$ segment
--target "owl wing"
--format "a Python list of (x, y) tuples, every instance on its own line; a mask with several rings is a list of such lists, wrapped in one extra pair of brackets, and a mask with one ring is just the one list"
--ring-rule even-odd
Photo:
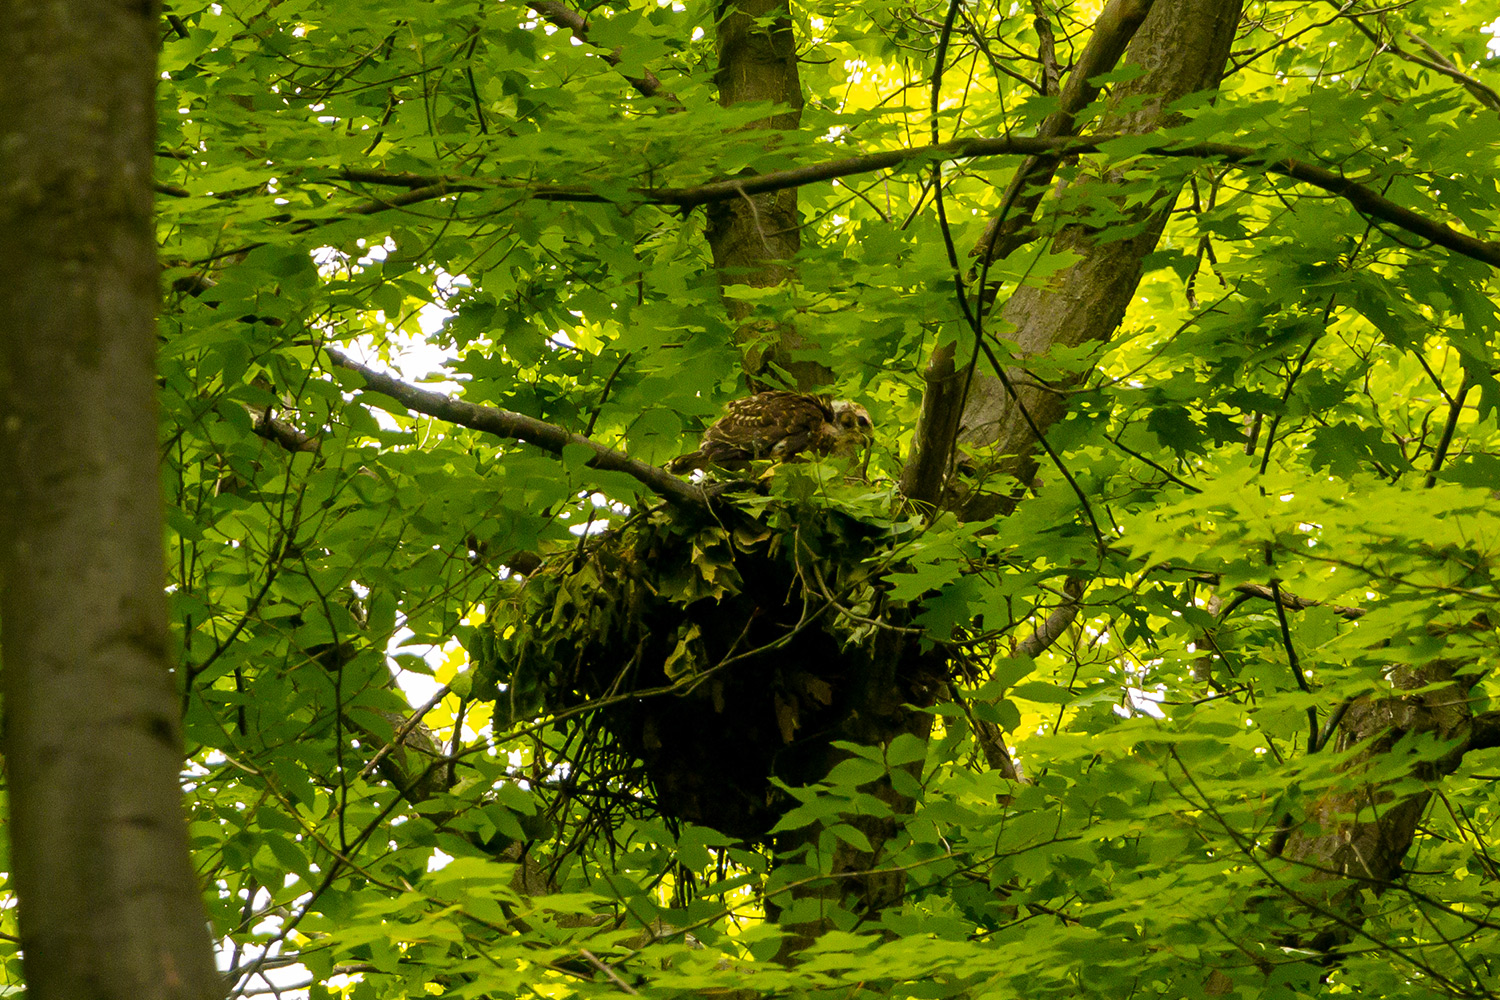
[(724, 414), (704, 435), (703, 450), (721, 452), (727, 458), (740, 461), (766, 457), (787, 458), (808, 446), (830, 415), (822, 401), (815, 397), (787, 391), (773, 391), (761, 393), (732, 402)]
[(675, 460), (669, 466), (673, 472), (683, 472), (712, 464), (731, 469), (745, 469), (751, 460), (762, 458), (788, 458), (816, 442), (822, 430), (833, 417), (827, 402), (818, 397), (785, 391), (768, 391), (733, 401), (727, 405), (725, 413), (704, 433), (699, 449)]

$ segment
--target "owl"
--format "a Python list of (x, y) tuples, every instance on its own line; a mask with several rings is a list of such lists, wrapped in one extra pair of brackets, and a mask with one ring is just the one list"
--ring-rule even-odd
[(872, 434), (872, 423), (866, 408), (849, 401), (787, 391), (767, 391), (729, 402), (723, 415), (707, 429), (697, 450), (679, 457), (668, 465), (672, 472), (681, 473), (713, 465), (728, 469), (744, 470), (752, 459), (789, 459), (806, 450), (819, 455), (853, 455), (867, 444)]

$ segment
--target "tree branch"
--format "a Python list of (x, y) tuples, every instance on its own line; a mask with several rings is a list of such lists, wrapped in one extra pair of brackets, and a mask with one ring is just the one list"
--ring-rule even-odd
[[(964, 139), (866, 154), (783, 170), (684, 187), (634, 188), (630, 194), (644, 203), (689, 208), (937, 159), (952, 160), (1005, 155), (1033, 156), (1096, 153), (1115, 140), (1140, 138), (1116, 133), (1073, 137), (1032, 137), (1018, 136)], [(1394, 225), (1424, 240), (1500, 269), (1500, 241), (1481, 240), (1434, 221), (1381, 196), (1375, 190), (1327, 168), (1289, 158), (1269, 160), (1262, 150), (1219, 142), (1180, 145), (1162, 144), (1142, 148), (1137, 155), (1211, 160), (1241, 170), (1258, 170), (1306, 183), (1342, 198), (1362, 213)], [(382, 176), (372, 171), (346, 171), (334, 176), (371, 183), (384, 183), (424, 189), (429, 198), (492, 186), (474, 177), (449, 179), (398, 174)], [(543, 185), (531, 189), (530, 195), (540, 201), (610, 203), (612, 197), (583, 186)], [(361, 212), (395, 206), (395, 201), (375, 203)], [(416, 200), (408, 195), (399, 204), (409, 204)]]
[[(955, 363), (956, 345), (937, 344), (926, 368), (921, 415), (901, 481), (903, 494), (912, 499), (936, 506), (948, 473), (969, 383), (968, 370), (960, 371)], [(1047, 139), (1076, 133), (1076, 114), (1096, 98), (1100, 90), (1090, 79), (1113, 70), (1155, 0), (1111, 0), (1096, 20), (1087, 48), (1071, 71), (1060, 96), (1060, 107), (1039, 127), (1039, 136)], [(1057, 155), (1028, 156), (1015, 171), (994, 214), (969, 255), (981, 257), (981, 272), (974, 310), (975, 336), (982, 338), (987, 265), (1004, 257), (1026, 240), (1024, 234), (1061, 159)], [(1039, 15), (1038, 20), (1044, 27), (1047, 21)]]
[(660, 497), (681, 508), (706, 511), (709, 501), (703, 490), (657, 467), (645, 463), (560, 427), (519, 413), (474, 404), (410, 385), (361, 364), (333, 349), (325, 348), (325, 353), (335, 365), (360, 375), (365, 381), (366, 390), (386, 395), (411, 410), (501, 437), (519, 440), (558, 455), (569, 445), (590, 449), (595, 455), (586, 462), (588, 467), (621, 472), (634, 478)]
[(295, 427), (275, 417), (270, 410), (262, 410), (252, 411), (252, 431), (261, 437), (276, 443), (289, 452), (306, 452), (317, 451), (318, 441)]
[(1017, 645), (1016, 653), (1034, 659), (1056, 642), (1076, 618), (1080, 610), (1080, 603), (1084, 590), (1084, 582), (1076, 577), (1069, 577), (1064, 586), (1066, 601), (1058, 605), (1030, 636)]
[[(606, 62), (617, 69), (622, 60), (621, 48), (606, 50), (588, 37), (588, 17), (557, 0), (531, 0), (527, 5), (545, 20), (557, 27), (568, 30), (581, 42), (599, 51)], [(675, 94), (663, 91), (661, 81), (648, 69), (643, 69), (643, 76), (634, 77), (622, 72), (622, 76), (644, 97), (661, 97), (675, 104), (681, 104)]]
[[(1254, 597), (1277, 603), (1285, 609), (1298, 611), (1313, 607), (1325, 607), (1337, 616), (1352, 621), (1365, 616), (1365, 610), (1360, 608), (1326, 604), (1320, 601), (1300, 597), (1281, 591), (1279, 587), (1274, 590), (1264, 585), (1246, 583), (1234, 586), (1234, 591), (1247, 597)], [(1217, 582), (1217, 577), (1210, 577), (1199, 578), (1206, 582), (1212, 583)]]
[[(1126, 137), (1118, 135), (1097, 135), (1076, 138), (1006, 137), (958, 140), (933, 145), (871, 154), (765, 174), (685, 188), (640, 189), (639, 193), (650, 202), (686, 207), (889, 168), (925, 158), (960, 159), (998, 155), (1099, 152), (1107, 143)], [(1262, 150), (1222, 143), (1176, 145), (1153, 145), (1141, 150), (1143, 155), (1214, 160), (1238, 169), (1260, 170), (1294, 179), (1337, 195), (1364, 214), (1390, 223), (1430, 242), (1500, 269), (1500, 242), (1476, 239), (1388, 200), (1374, 190), (1331, 170), (1293, 159), (1267, 160)], [(590, 191), (581, 199), (562, 189), (543, 189), (534, 192), (538, 198), (557, 200), (606, 200)]]
[(1381, 51), (1387, 51), (1405, 60), (1453, 79), (1461, 84), (1481, 103), (1490, 109), (1500, 111), (1500, 93), (1477, 79), (1463, 72), (1450, 60), (1424, 39), (1409, 30), (1403, 33), (1426, 52), (1430, 58), (1424, 58), (1401, 48), (1393, 37), (1388, 42), (1362, 22), (1360, 13), (1343, 14), (1340, 0), (1328, 0), (1333, 6), (1341, 8), (1341, 16), (1345, 17), (1376, 46), (1376, 55)]
[(1393, 44), (1389, 46), (1392, 51), (1404, 59), (1449, 77), (1459, 82), (1478, 100), (1492, 110), (1500, 111), (1500, 92), (1458, 69), (1455, 64), (1424, 39), (1409, 30), (1403, 33), (1432, 57), (1425, 59), (1401, 49)]
[(1046, 7), (1038, 0), (1032, 0), (1033, 26), (1039, 38), (1038, 55), (1042, 63), (1041, 88), (1044, 96), (1058, 95), (1060, 89), (1060, 72), (1056, 52), (1056, 38)]
[[(1096, 20), (1087, 46), (1068, 76), (1059, 98), (1060, 107), (1039, 126), (1038, 135), (1044, 137), (1072, 136), (1077, 133), (1076, 115), (1098, 97), (1101, 88), (1091, 80), (1114, 69), (1151, 8), (1155, 0), (1111, 0)], [(1057, 156), (1027, 158), (1015, 172), (1002, 199), (1002, 208), (992, 216), (970, 254), (991, 261), (1005, 257), (1021, 242), (1020, 234), (1032, 217), (1060, 161)]]
[[(1003, 155), (1032, 156), (1095, 153), (1112, 141), (1133, 137), (1113, 133), (1074, 137), (1000, 137), (954, 140), (925, 146), (884, 151), (783, 170), (693, 186), (631, 189), (632, 196), (644, 203), (689, 208), (932, 160), (953, 160)], [(1481, 240), (1423, 216), (1334, 171), (1293, 159), (1267, 160), (1263, 151), (1219, 142), (1178, 145), (1153, 145), (1140, 150), (1139, 155), (1213, 160), (1237, 169), (1260, 170), (1311, 185), (1342, 198), (1363, 214), (1394, 225), (1433, 244), (1500, 269), (1500, 241)], [(452, 195), (494, 188), (522, 186), (473, 178), (425, 177), (348, 169), (331, 175), (335, 179), (402, 186), (414, 189), (397, 198), (367, 202), (349, 209), (351, 214), (367, 214)], [(584, 186), (543, 185), (528, 192), (536, 200), (608, 204), (614, 199)], [(218, 252), (198, 264), (263, 245), (259, 243)], [(306, 222), (297, 231), (309, 230), (322, 222)]]

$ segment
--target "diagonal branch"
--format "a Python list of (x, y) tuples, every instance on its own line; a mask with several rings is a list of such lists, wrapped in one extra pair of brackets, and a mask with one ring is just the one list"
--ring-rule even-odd
[(337, 366), (360, 375), (365, 381), (365, 390), (386, 395), (411, 410), (500, 437), (519, 440), (558, 455), (568, 446), (584, 447), (595, 454), (585, 464), (591, 468), (622, 472), (636, 479), (657, 495), (684, 509), (707, 510), (708, 499), (704, 491), (658, 467), (645, 463), (560, 427), (525, 415), (492, 407), (473, 404), (435, 392), (418, 388), (361, 364), (334, 349), (324, 348), (326, 355)]
[[(540, 17), (557, 27), (569, 30), (579, 41), (600, 51), (604, 60), (614, 67), (618, 67), (622, 60), (621, 49), (606, 50), (589, 38), (589, 21), (586, 16), (558, 0), (531, 0), (528, 4)], [(643, 76), (635, 77), (622, 73), (626, 80), (642, 95), (648, 97), (659, 96), (675, 104), (680, 103), (674, 93), (663, 92), (661, 81), (648, 69), (643, 69)]]
[(1410, 31), (1404, 33), (1427, 53), (1430, 58), (1424, 58), (1404, 50), (1392, 43), (1389, 49), (1402, 58), (1451, 78), (1459, 82), (1478, 100), (1492, 110), (1500, 111), (1500, 92), (1462, 71), (1449, 59), (1423, 38)]
[[(1101, 87), (1092, 81), (1113, 70), (1152, 7), (1155, 0), (1112, 0), (1097, 18), (1087, 46), (1070, 73), (1059, 97), (1060, 107), (1039, 126), (1038, 135), (1044, 138), (1077, 135), (1077, 115), (1098, 97)], [(1031, 219), (1060, 162), (1059, 156), (1028, 157), (1014, 173), (1002, 199), (1002, 207), (991, 218), (970, 254), (988, 261), (1002, 259), (1024, 240), (1020, 235)]]
[(1065, 600), (1055, 608), (1043, 622), (1037, 626), (1032, 635), (1017, 645), (1016, 652), (1020, 655), (1035, 659), (1056, 642), (1078, 616), (1085, 587), (1084, 581), (1077, 577), (1069, 577), (1064, 586)]
[[(1067, 413), (1069, 395), (1022, 378), (1028, 358), (1052, 351), (1105, 343), (1115, 335), (1134, 296), (1145, 258), (1157, 245), (1189, 169), (1156, 178), (1142, 197), (1115, 206), (1131, 222), (1104, 237), (1089, 218), (1059, 219), (1050, 240), (1051, 252), (1072, 255), (1075, 262), (1041, 282), (1021, 282), (1011, 287), (1000, 312), (1014, 354), (1005, 360), (1007, 379), (975, 371), (961, 423), (960, 439), (966, 449), (984, 449), (986, 455), (968, 489), (947, 499), (963, 519), (989, 519), (1017, 501), (1016, 489), (1032, 485), (1045, 446), (1040, 435)], [(1117, 135), (1115, 143), (1103, 148), (1109, 159), (1083, 168), (1099, 178), (1089, 183), (1103, 199), (1124, 193), (1116, 186), (1128, 171), (1141, 177), (1150, 162), (1139, 158), (1144, 146), (1171, 143), (1174, 102), (1192, 93), (1209, 94), (1218, 88), (1242, 11), (1242, 0), (1157, 0), (1130, 43), (1128, 59), (1140, 67), (1140, 75), (1112, 89), (1112, 111), (1093, 132)]]
[[(924, 372), (925, 387), (920, 417), (909, 458), (902, 473), (902, 492), (909, 498), (936, 506), (949, 470), (969, 384), (968, 369), (960, 370), (956, 364), (956, 343), (937, 344)], [(1114, 69), (1155, 0), (1111, 0), (1097, 19), (1087, 47), (1070, 73), (1060, 95), (1060, 107), (1041, 124), (1039, 138), (1052, 138), (1075, 135), (1077, 128), (1076, 115), (1099, 95), (1099, 87), (1091, 80)], [(975, 324), (974, 337), (982, 337), (988, 265), (1003, 258), (1029, 238), (1024, 234), (1061, 159), (1055, 155), (1027, 156), (1014, 173), (995, 212), (969, 255), (982, 258), (975, 308), (968, 314)]]

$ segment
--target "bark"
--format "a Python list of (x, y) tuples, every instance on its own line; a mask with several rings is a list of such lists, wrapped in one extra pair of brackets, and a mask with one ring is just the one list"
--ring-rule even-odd
[[(796, 43), (787, 0), (727, 0), (718, 7), (716, 42), (719, 58), (716, 76), (721, 106), (727, 108), (745, 101), (770, 101), (777, 111), (749, 128), (766, 131), (766, 145), (776, 143), (776, 132), (797, 130), (804, 104), (796, 58)], [(709, 206), (707, 235), (721, 285), (743, 284), (767, 288), (782, 283), (794, 274), (790, 262), (801, 247), (801, 233), (797, 191), (787, 189), (737, 198)], [(790, 324), (748, 319), (752, 308), (730, 299), (730, 318), (739, 324), (736, 335), (745, 357), (745, 370), (759, 387), (768, 387), (771, 365), (784, 369), (801, 390), (831, 382), (831, 372), (819, 363), (793, 359), (793, 352), (809, 346)]]
[[(1143, 228), (1135, 237), (1106, 243), (1095, 242), (1087, 226), (1065, 227), (1052, 249), (1080, 254), (1082, 259), (1047, 288), (1020, 287), (1001, 311), (1004, 322), (1013, 325), (1022, 356), (1044, 354), (1057, 344), (1070, 347), (1091, 341), (1106, 341), (1117, 329), (1139, 282), (1143, 258), (1154, 249), (1178, 193), (1171, 189), (1141, 213)], [(1144, 133), (1167, 124), (1164, 107), (1185, 94), (1218, 87), (1242, 6), (1239, 0), (1157, 0), (1131, 42), (1125, 61), (1140, 65), (1146, 72), (1118, 89), (1119, 97), (1146, 96), (1143, 106), (1105, 122), (1102, 131)], [(1043, 432), (1065, 414), (1066, 397), (1026, 382), (1017, 369), (1012, 372), (1016, 399), (993, 374), (975, 376), (960, 427), (960, 443), (968, 447), (990, 447), (998, 458), (986, 472), (1005, 492), (985, 491), (948, 501), (968, 519), (988, 518), (1001, 511), (1011, 492), (1007, 480), (1029, 485), (1036, 472), (1037, 437), (1031, 426)]]
[[(1397, 801), (1389, 779), (1374, 777), (1376, 769), (1388, 774), (1389, 755), (1400, 751), (1414, 754), (1410, 774), (1430, 783), (1452, 772), (1468, 750), (1490, 745), (1496, 737), (1488, 716), (1475, 720), (1465, 685), (1453, 680), (1454, 663), (1440, 660), (1393, 674), (1398, 693), (1357, 699), (1334, 717), (1339, 750), (1361, 747), (1341, 768), (1349, 779), (1318, 798), (1308, 809), (1305, 824), (1284, 834), (1274, 848), (1289, 868), (1285, 885), (1301, 902), (1314, 908), (1324, 929), (1302, 944), (1327, 949), (1349, 939), (1360, 918), (1361, 888), (1385, 889), (1398, 877), (1431, 793), (1425, 790)], [(1154, 249), (1178, 192), (1169, 190), (1139, 216), (1144, 226), (1134, 238), (1097, 244), (1083, 225), (1064, 229), (1053, 248), (1079, 253), (1082, 259), (1049, 288), (1021, 288), (1007, 301), (1002, 316), (1015, 326), (1022, 356), (1043, 354), (1054, 346), (1106, 340), (1115, 333), (1138, 284), (1142, 258)], [(1101, 125), (1106, 132), (1146, 132), (1165, 124), (1161, 109), (1179, 96), (1218, 85), (1241, 6), (1213, 0), (1158, 0), (1132, 43), (1127, 59), (1145, 67), (1146, 74), (1122, 88), (1120, 93), (1157, 95), (1138, 111)], [(1037, 471), (1038, 429), (1043, 433), (1065, 414), (1066, 397), (1028, 383), (1012, 368), (1013, 397), (995, 376), (976, 377), (962, 422), (960, 443), (992, 448), (997, 458), (989, 473), (1029, 484)], [(1009, 490), (951, 499), (969, 519), (987, 518), (1006, 508)], [(1428, 736), (1451, 744), (1435, 759), (1415, 756), (1422, 743), (1401, 742), (1408, 736)]]
[[(1438, 660), (1418, 668), (1402, 669), (1394, 675), (1396, 689), (1420, 693), (1358, 698), (1346, 710), (1338, 727), (1337, 748), (1340, 753), (1365, 743), (1341, 768), (1347, 779), (1314, 801), (1307, 810), (1307, 822), (1284, 837), (1279, 856), (1292, 864), (1287, 880), (1301, 899), (1334, 919), (1309, 944), (1323, 951), (1348, 940), (1359, 919), (1362, 887), (1382, 892), (1397, 878), (1432, 793), (1426, 790), (1397, 801), (1393, 797), (1388, 781), (1364, 777), (1374, 766), (1385, 768), (1393, 751), (1414, 756), (1410, 774), (1429, 784), (1454, 772), (1468, 750), (1485, 746), (1488, 731), (1473, 715), (1467, 686), (1453, 679), (1455, 662)], [(1423, 745), (1406, 739), (1411, 736), (1426, 736), (1452, 744), (1435, 759), (1416, 758)]]
[(11, 852), (29, 997), (74, 999), (212, 998), (224, 994), (191, 861), (178, 783), (183, 754), (177, 698), (171, 684), (154, 400), (154, 318), (158, 277), (151, 212), (157, 10), (149, 3), (61, 1), (10, 6), (0, 45), (8, 70), (0, 87), (0, 274), (0, 555), (0, 607)]
[[(948, 474), (969, 380), (967, 371), (957, 368), (955, 343), (937, 346), (924, 372), (925, 385), (918, 430), (900, 480), (902, 496), (925, 505), (937, 504)], [(1113, 0), (1096, 20), (1085, 51), (1071, 71), (1059, 99), (1059, 110), (1047, 118), (1037, 132), (1042, 139), (1076, 134), (1076, 114), (1097, 98), (1099, 89), (1089, 81), (1113, 69), (1152, 6), (1154, 0)], [(990, 260), (1001, 259), (1030, 238), (1030, 222), (1062, 158), (1058, 155), (1027, 157), (1014, 173), (1002, 197), (1000, 210), (992, 216), (971, 254)]]

